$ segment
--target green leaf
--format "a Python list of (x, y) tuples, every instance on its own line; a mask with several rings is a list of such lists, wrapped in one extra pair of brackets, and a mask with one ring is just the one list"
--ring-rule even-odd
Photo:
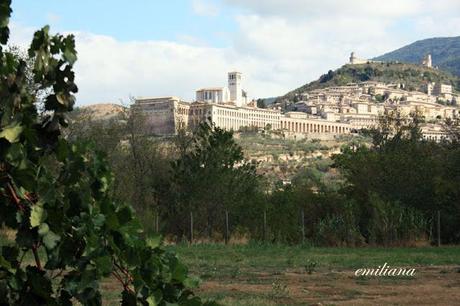
[(15, 123), (4, 128), (0, 133), (0, 138), (4, 138), (10, 142), (11, 143), (17, 142), (19, 139), (19, 137), (22, 132), (24, 128), (20, 124), (16, 123)]
[(55, 247), (60, 239), (60, 236), (51, 231), (49, 231), (43, 238), (43, 242), (46, 248), (50, 250), (55, 248)]
[(131, 207), (125, 206), (124, 205), (117, 213), (117, 215), (120, 225), (123, 225), (127, 223), (133, 219), (133, 211)]
[(149, 296), (151, 297), (147, 298), (147, 300), (146, 300), (149, 306), (156, 306), (158, 305), (155, 300), (155, 297), (153, 296)]
[(187, 278), (187, 270), (186, 266), (181, 263), (176, 259), (175, 259), (173, 264), (172, 273), (172, 278), (177, 281), (182, 282)]
[(201, 281), (201, 279), (197, 277), (189, 276), (191, 277), (187, 277), (184, 281), (184, 286), (187, 288), (192, 289), (196, 288), (200, 285)]
[(146, 242), (147, 246), (152, 248), (153, 249), (154, 249), (160, 246), (161, 242), (161, 236), (159, 235), (157, 235), (153, 237), (148, 237), (146, 240)]
[(105, 275), (109, 274), (112, 270), (113, 269), (113, 265), (111, 256), (107, 256), (102, 256), (97, 258), (95, 261), (97, 267), (101, 272), (101, 273)]
[(66, 161), (64, 160), (68, 157), (69, 151), (68, 143), (62, 140), (60, 140), (58, 144), (57, 151), (57, 157), (59, 161)]
[(11, 266), (10, 262), (8, 262), (1, 254), (0, 257), (0, 267), (1, 267), (6, 270), (12, 273), (14, 273), (14, 271)]
[(48, 224), (44, 223), (43, 223), (39, 225), (39, 227), (38, 231), (39, 235), (43, 237), (44, 236), (49, 233), (49, 228)]
[(39, 226), (46, 218), (46, 213), (44, 209), (40, 206), (37, 204), (32, 207), (30, 218), (30, 223), (32, 228), (35, 227)]
[(70, 65), (72, 65), (76, 62), (77, 58), (77, 57), (74, 51), (69, 49), (70, 48), (66, 48), (65, 52), (64, 50), (64, 55), (65, 59), (69, 62)]
[(98, 214), (93, 217), (93, 222), (95, 227), (98, 228), (102, 227), (104, 225), (105, 221), (106, 220), (104, 215), (102, 214)]

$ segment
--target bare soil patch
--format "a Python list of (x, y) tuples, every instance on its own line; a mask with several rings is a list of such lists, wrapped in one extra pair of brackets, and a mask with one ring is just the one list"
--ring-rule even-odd
[(353, 270), (333, 271), (319, 270), (310, 274), (295, 270), (273, 275), (265, 273), (254, 273), (250, 277), (242, 276), (230, 279), (222, 279), (205, 281), (197, 292), (211, 295), (224, 294), (230, 292), (234, 295), (247, 295), (268, 297), (278, 304), (311, 305), (460, 305), (460, 272), (458, 266), (432, 266), (428, 267), (417, 267), (415, 277), (377, 277), (373, 276), (361, 277), (356, 277)]

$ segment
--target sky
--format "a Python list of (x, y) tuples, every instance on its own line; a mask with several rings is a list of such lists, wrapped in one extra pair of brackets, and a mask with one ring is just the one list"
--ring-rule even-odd
[(282, 95), (289, 91), (317, 78), (331, 69), (336, 69), (346, 63), (352, 50), (361, 58), (371, 58), (396, 49), (420, 39), (460, 35), (460, 0), (347, 0), (127, 0), (13, 0), (10, 43), (27, 49), (34, 31), (47, 24), (51, 26), (52, 33), (75, 34), (78, 58), (75, 68), (78, 88), (77, 106), (99, 103), (118, 103), (129, 104), (133, 97), (177, 96), (187, 101), (193, 101), (196, 88), (226, 86), (227, 71), (237, 70), (243, 72), (243, 86), (251, 98), (262, 98)]

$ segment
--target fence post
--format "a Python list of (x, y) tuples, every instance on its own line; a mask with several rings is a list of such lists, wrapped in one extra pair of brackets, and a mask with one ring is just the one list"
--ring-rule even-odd
[(155, 223), (155, 227), (156, 233), (159, 233), (159, 212), (156, 213)]
[(267, 239), (267, 219), (266, 210), (264, 210), (263, 219), (263, 239), (265, 243)]
[(193, 213), (194, 212), (190, 211), (190, 244), (193, 244), (193, 238), (194, 240), (193, 233)]
[(301, 222), (302, 222), (301, 224), (302, 228), (301, 226), (302, 236), (302, 244), (306, 243), (305, 242), (305, 223), (304, 219), (305, 220), (304, 210), (302, 207), (301, 214)]
[(440, 210), (438, 210), (437, 213), (437, 244), (439, 248), (441, 245), (441, 221)]
[(225, 215), (226, 229), (225, 240), (225, 244), (228, 244), (229, 240), (229, 219), (228, 210), (225, 210)]

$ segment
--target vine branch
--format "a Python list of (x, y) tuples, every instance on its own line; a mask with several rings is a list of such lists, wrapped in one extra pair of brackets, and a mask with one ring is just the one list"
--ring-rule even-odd
[(40, 247), (36, 244), (35, 243), (32, 247), (32, 250), (34, 257), (37, 268), (41, 271), (42, 271), (42, 267), (38, 252), (38, 247)]
[(21, 201), (16, 192), (11, 184), (12, 183), (7, 183), (8, 189), (14, 201), (21, 211), (22, 212), (24, 212), (25, 208), (24, 207), (21, 203)]

